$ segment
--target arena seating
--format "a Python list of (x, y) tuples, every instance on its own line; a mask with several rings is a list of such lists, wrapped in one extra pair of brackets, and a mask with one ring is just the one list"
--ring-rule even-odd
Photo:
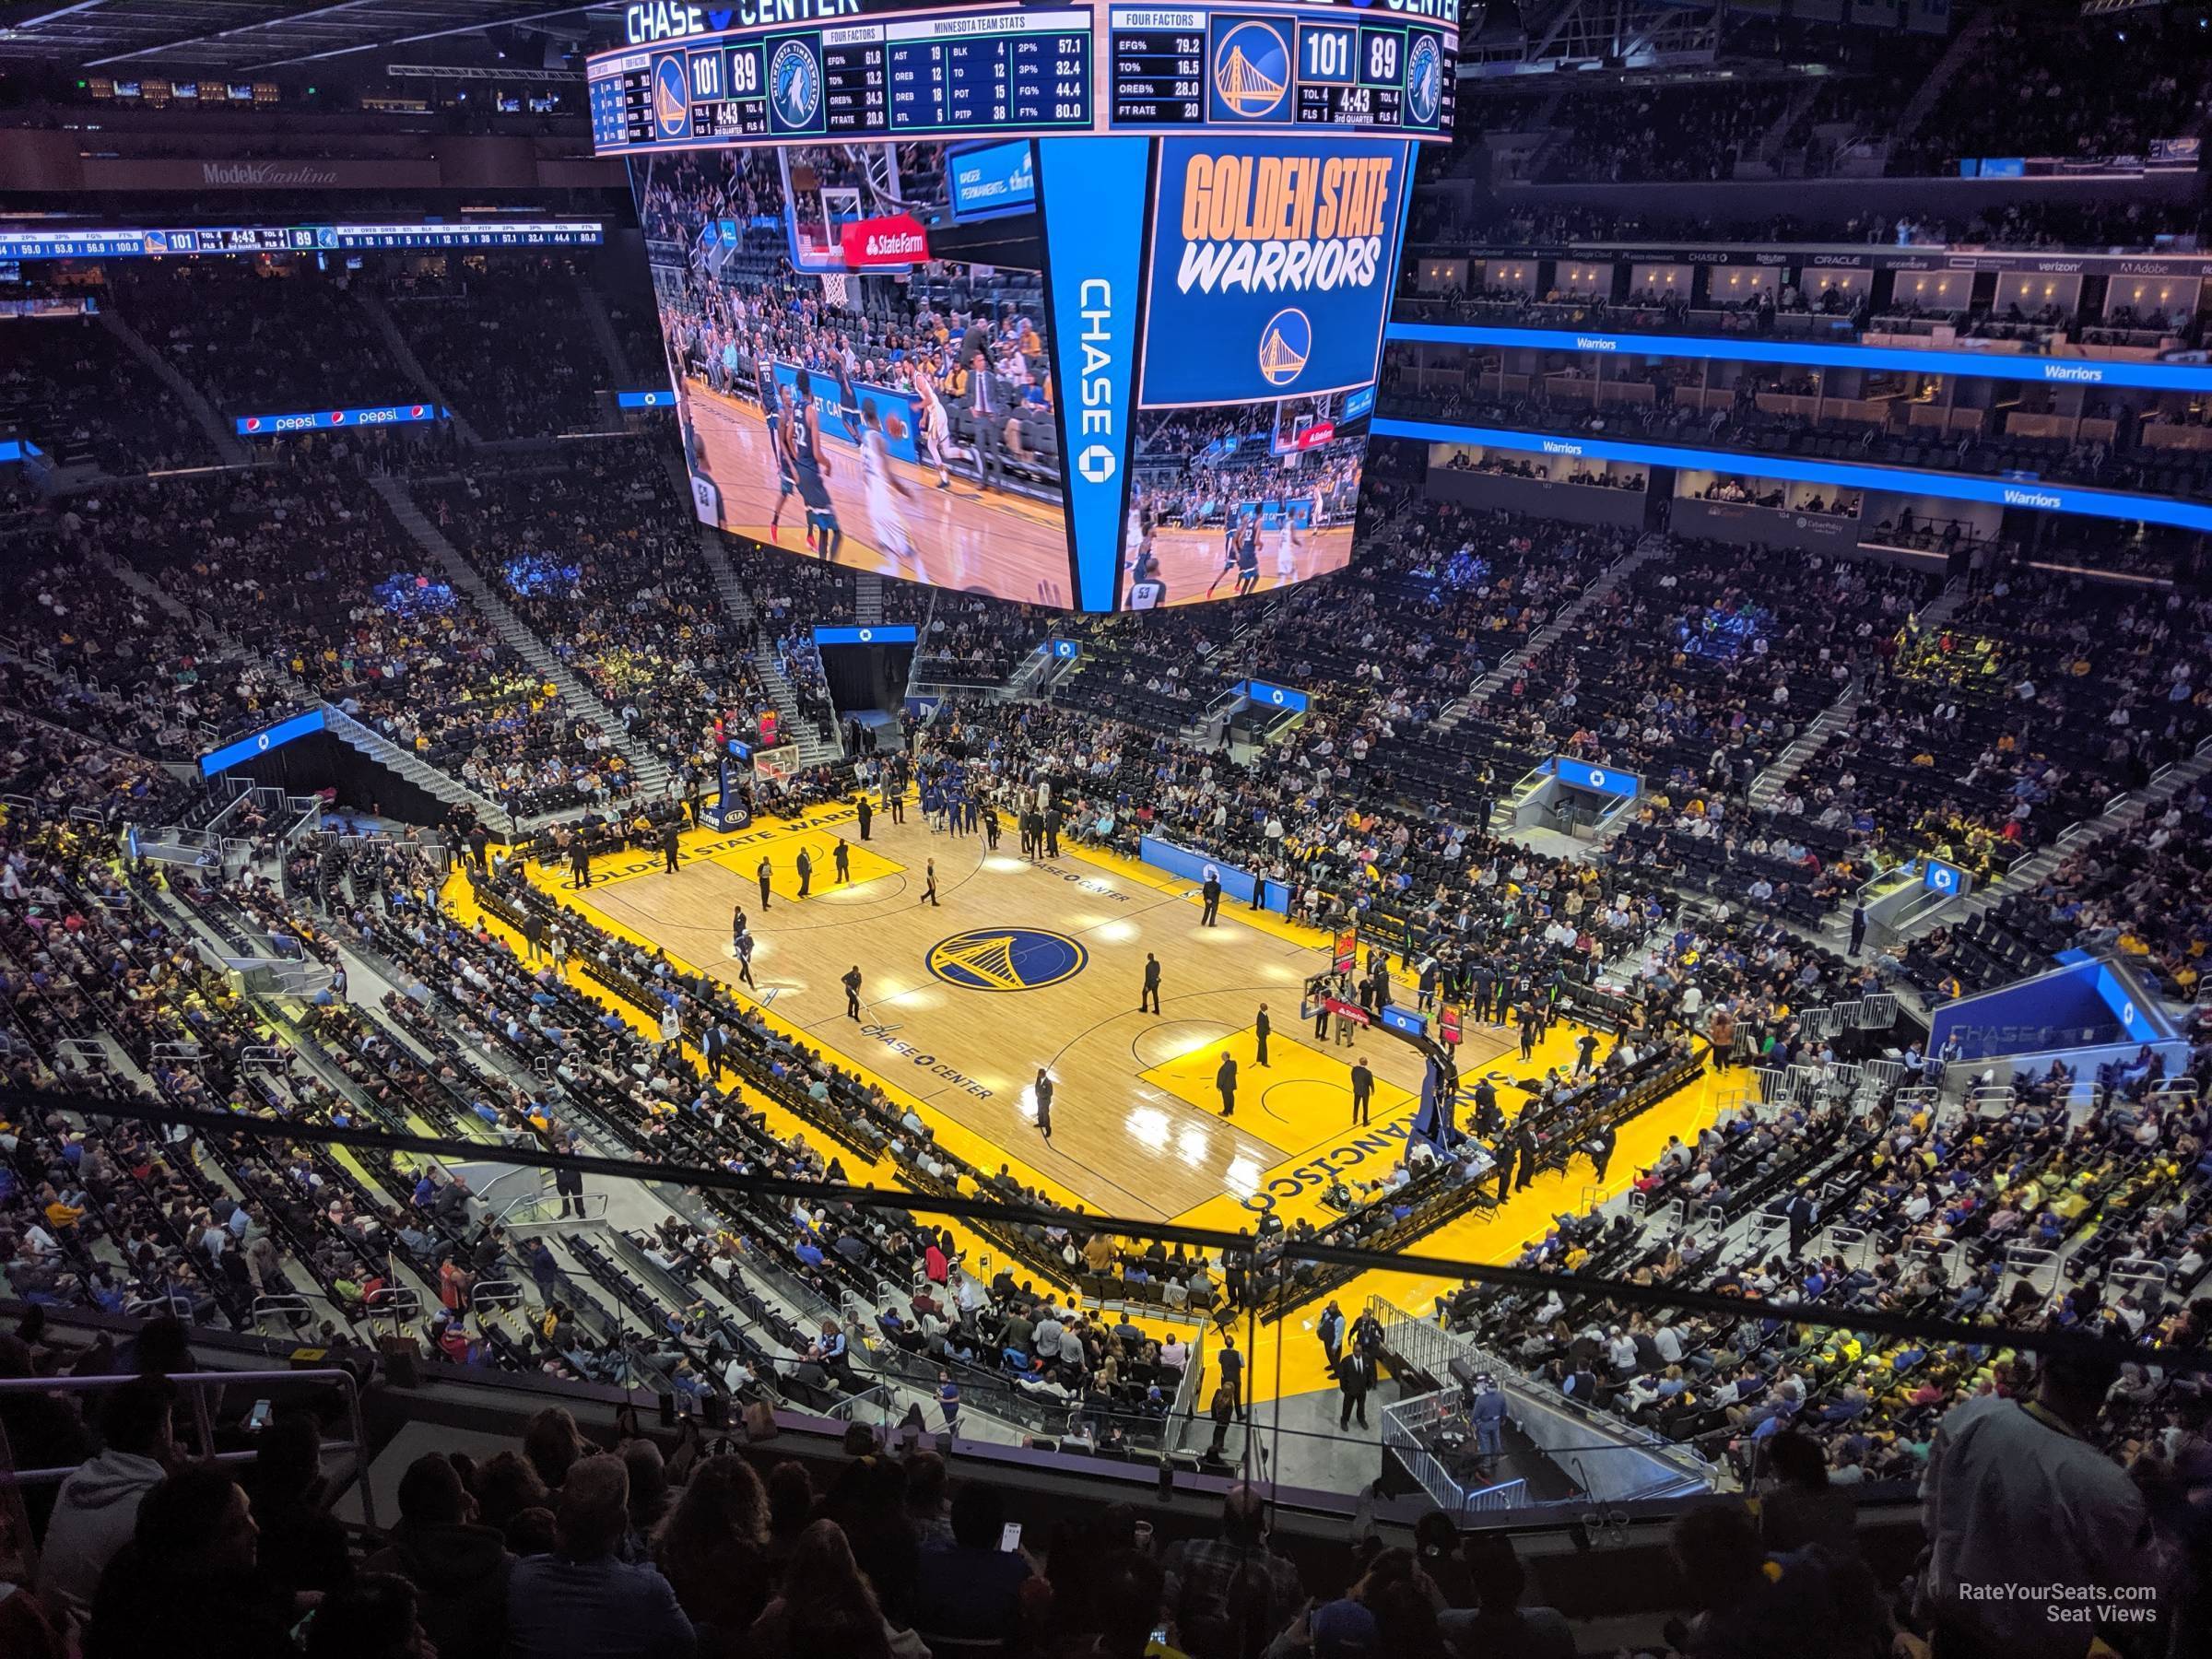
[[(0, 1378), (161, 1368), (186, 1335), (273, 1370), (314, 1355), (378, 1381), (378, 1442), (434, 1455), (403, 1488), (396, 1532), (341, 1540), (308, 1579), (316, 1503), (282, 1486), (305, 1425), (216, 1405), (210, 1440), (248, 1454), (264, 1571), (251, 1582), (144, 1524), (81, 1631), (84, 1659), (551, 1658), (524, 1630), (559, 1602), (541, 1575), (618, 1572), (650, 1596), (672, 1653), (830, 1659), (1189, 1659), (1538, 1652), (1501, 1611), (1521, 1593), (1512, 1547), (1492, 1532), (1462, 1560), (1441, 1515), (1401, 1549), (1386, 1482), (1367, 1487), (1351, 1546), (1287, 1468), (1271, 1543), (1233, 1497), (1218, 1540), (1191, 1511), (1241, 1400), (1217, 1405), (1223, 1336), (1263, 1321), (1278, 1353), (1340, 1295), (1395, 1384), (1455, 1389), (1482, 1369), (1575, 1416), (1592, 1440), (1642, 1434), (1759, 1493), (1685, 1509), (1672, 1570), (1607, 1547), (1647, 1523), (1607, 1501), (1524, 1544), (1577, 1617), (1583, 1650), (1863, 1659), (1927, 1632), (1897, 1586), (1946, 1413), (2027, 1394), (2034, 1332), (2159, 1341), (2177, 1364), (2127, 1369), (2076, 1426), (2125, 1468), (2157, 1520), (2162, 1618), (2201, 1599), (2212, 1022), (2193, 1006), (2212, 947), (2212, 793), (2185, 765), (2212, 731), (2203, 548), (2141, 530), (1869, 526), (1885, 547), (1841, 555), (1487, 512), (1430, 493), (1423, 449), (1376, 444), (1348, 570), (1243, 603), (1081, 618), (702, 534), (685, 498), (673, 422), (621, 437), (599, 394), (665, 374), (662, 321), (643, 288), (559, 256), (370, 257), (348, 274), (175, 259), (81, 279), (220, 413), (408, 396), (360, 283), (485, 445), (448, 429), (258, 441), (237, 466), (113, 329), (91, 318), (4, 322), (0, 425), (38, 438), (68, 476), (0, 485)], [(1094, 1217), (758, 1000), (599, 925), (530, 878), (697, 821), (713, 735), (789, 708), (834, 744), (841, 712), (811, 639), (819, 624), (912, 623), (915, 689), (947, 695), (898, 712), (924, 791), (1017, 758), (1060, 782), (1061, 834), (1124, 855), (1157, 835), (1258, 874), (1300, 923), (1356, 930), (1487, 1036), (1524, 1034), (1490, 1074), (1526, 1100), (1441, 1152), (1414, 1140), (1342, 1173), (1323, 1216), (1258, 1226), (1235, 1249), (1101, 1230)], [(2204, 125), (2208, 65), (2187, 7), (2049, 19), (2007, 0), (1947, 39), (1737, 17), (1725, 20), (1731, 79), (1611, 70), (1462, 87), (1466, 143), (1417, 207), (1419, 253), (1634, 238), (2136, 248), (2204, 232), (2202, 200), (1916, 205), (1963, 157), (2136, 155)], [(1057, 480), (1034, 276), (916, 272), (891, 300), (834, 304), (788, 267), (773, 164), (741, 151), (654, 165), (639, 214), (646, 238), (677, 244), (734, 218), (738, 240), (714, 253), (762, 281), (749, 315), (673, 302), (679, 373), (752, 396), (753, 352), (869, 374), (983, 311), (1029, 477)], [(1383, 412), (2206, 494), (2188, 453), (1989, 429), (1954, 447), (1738, 406), (1692, 409), (1663, 365), (1647, 405), (1386, 383)], [(1985, 1078), (1926, 1051), (1919, 1011), (2048, 968), (2061, 952), (2127, 958), (2188, 1033), (2187, 1061)], [(1401, 296), (1401, 315), (1738, 334), (1892, 334), (2187, 359), (2202, 313), (1878, 314), (1789, 296), (1717, 322), (1652, 294), (1617, 307), (1591, 294)], [(194, 757), (319, 699), (508, 809), (511, 838), (457, 810), (436, 829), (194, 774)], [(1484, 1248), (1546, 1278), (1441, 1291), (1385, 1335), (1355, 1299), (1390, 1273), (1311, 1261), (1311, 1245), (1418, 1253), (1507, 1212), (1512, 1150), (1564, 1178), (1559, 1214)], [(1848, 955), (1824, 942), (1867, 876), (1930, 852), (2004, 885), (1941, 925)], [(1504, 830), (1499, 804), (1555, 754), (1639, 772), (1645, 790), (1589, 842)], [(636, 1179), (506, 1176), (300, 1136), (321, 1126), (615, 1159)], [(392, 480), (620, 725), (581, 718), (386, 505)], [(0, 1394), (0, 1442), (78, 1462), (100, 1444), (63, 1396)], [(851, 799), (869, 762), (840, 755), (752, 793), (765, 829)], [(1735, 197), (1737, 176), (1887, 170), (1865, 206)], [(1305, 690), (1303, 719), (1218, 729), (1229, 691), (1252, 676)], [(1613, 1134), (1700, 1109), (1601, 1202)], [(1212, 434), (1203, 415), (1152, 428), (1144, 464), (1168, 475)], [(1484, 174), (1486, 138), (1533, 135), (1531, 186)], [(196, 864), (125, 830), (222, 818)], [(229, 1501), (226, 1476), (181, 1467), (148, 1503)], [(999, 1546), (1008, 1505), (1057, 1506), (1029, 1535), (1042, 1571)], [(1049, 636), (1081, 653), (1042, 698), (1020, 671)], [(1377, 1473), (1371, 1435), (1338, 1447), (1342, 1508)], [(1962, 1321), (1971, 1341), (1866, 1331), (1872, 1314)], [(716, 1185), (711, 1171), (857, 1190), (848, 1200)], [(9, 1578), (0, 1518), (0, 1619), (22, 1619), (46, 1588)], [(968, 1425), (947, 1504), (931, 1412)], [(1556, 1065), (1528, 1059), (1555, 1020), (1588, 1034)], [(1834, 1510), (1823, 1544), (1791, 1534), (1792, 1500)], [(942, 188), (933, 158), (895, 157), (917, 201)], [(1685, 1313), (1654, 1311), (1635, 1287), (1718, 1297)], [(1635, 210), (1575, 200), (1578, 186), (1630, 182)], [(227, 1112), (193, 1131), (113, 1110)], [(1003, 1200), (1013, 1215), (938, 1213), (938, 1200)], [(1902, 1560), (1871, 1566), (1884, 1529), (1911, 1535)], [(640, 792), (633, 763), (668, 763), (667, 789)], [(451, 1515), (422, 1521), (424, 1490), (454, 1488)]]
[(698, 542), (696, 524), (649, 440), (611, 442), (580, 465), (536, 455), (515, 466), (416, 487), (418, 503), (493, 587), (622, 718), (628, 732), (673, 766), (702, 767), (715, 723), (733, 711), (750, 716), (766, 704), (766, 694), (748, 662), (753, 639), (724, 614)]
[[(2099, 403), (2084, 410), (2090, 432), (2110, 431), (2113, 437), (2065, 439), (2008, 430), (2003, 411), (1991, 416), (1985, 431), (1943, 434), (1910, 425), (1910, 406), (1900, 400), (1879, 424), (1858, 415), (1868, 400), (1851, 400), (1850, 414), (1816, 419), (1787, 411), (1816, 388), (1798, 372), (1776, 371), (1740, 381), (1728, 407), (1705, 406), (1701, 364), (1653, 366), (1637, 380), (1610, 379), (1601, 387), (1571, 391), (1587, 373), (1538, 376), (1535, 390), (1500, 394), (1498, 371), (1476, 371), (1468, 386), (1411, 386), (1401, 380), (1383, 394), (1385, 413), (1410, 418), (1741, 450), (1749, 453), (1996, 476), (2027, 475), (2110, 488), (2187, 496), (2212, 487), (2212, 457), (2169, 446), (2159, 440), (2197, 421), (2140, 421), (2133, 411)], [(1485, 468), (1510, 472), (1532, 464), (1491, 457)]]
[[(10, 329), (8, 353), (0, 365), (0, 418), (29, 437), (63, 465), (93, 465), (115, 476), (211, 464), (218, 459), (214, 443), (165, 384), (148, 381), (142, 367), (105, 326), (88, 316), (27, 319)], [(134, 395), (119, 400), (112, 389), (131, 385)]]
[(210, 259), (117, 266), (115, 302), (145, 340), (227, 414), (287, 413), (326, 407), (413, 403), (418, 394), (343, 279), (327, 277), (299, 262), (267, 270), (254, 264)]
[(575, 288), (576, 276), (563, 259), (547, 256), (527, 260), (500, 258), (478, 272), (462, 265), (441, 279), (415, 269), (381, 272), (372, 276), (393, 316), (426, 371), (487, 440), (595, 429), (603, 424), (595, 396), (609, 373), (589, 349), (547, 351), (538, 347), (549, 337), (580, 344), (592, 337)]

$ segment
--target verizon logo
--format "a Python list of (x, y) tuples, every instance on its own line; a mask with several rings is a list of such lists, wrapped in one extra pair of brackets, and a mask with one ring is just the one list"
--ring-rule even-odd
[(202, 163), (203, 181), (206, 184), (257, 187), (276, 186), (332, 186), (339, 182), (336, 170), (306, 165), (260, 162)]

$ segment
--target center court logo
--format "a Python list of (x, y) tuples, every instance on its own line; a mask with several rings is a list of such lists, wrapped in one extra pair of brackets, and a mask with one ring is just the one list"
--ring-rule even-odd
[(1015, 927), (973, 929), (949, 936), (930, 947), (925, 961), (931, 975), (957, 987), (997, 993), (1033, 990), (1062, 982), (1081, 971), (1088, 963), (1088, 950), (1077, 940), (1064, 934), (1038, 929)]
[(1302, 373), (1311, 356), (1312, 345), (1312, 325), (1303, 311), (1288, 307), (1275, 314), (1262, 329), (1258, 349), (1258, 368), (1263, 378), (1272, 386), (1288, 386)]

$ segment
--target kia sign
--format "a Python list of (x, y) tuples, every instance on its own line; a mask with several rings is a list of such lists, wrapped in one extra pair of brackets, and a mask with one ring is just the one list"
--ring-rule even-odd
[(846, 265), (853, 267), (901, 266), (925, 262), (930, 258), (927, 235), (923, 226), (910, 216), (903, 215), (853, 220), (839, 227), (840, 244)]

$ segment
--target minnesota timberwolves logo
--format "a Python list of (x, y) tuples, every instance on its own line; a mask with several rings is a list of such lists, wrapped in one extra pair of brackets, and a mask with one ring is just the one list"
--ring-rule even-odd
[(652, 83), (652, 104), (655, 135), (664, 141), (682, 138), (689, 133), (688, 89), (684, 59), (680, 54), (665, 54), (654, 61)]
[(1246, 18), (1227, 29), (1214, 42), (1211, 85), (1218, 112), (1248, 122), (1284, 118), (1290, 90), (1290, 54), (1287, 27), (1266, 19)]
[(821, 103), (822, 76), (820, 65), (811, 46), (805, 40), (791, 39), (779, 45), (770, 64), (771, 99), (778, 121), (786, 128), (804, 129), (811, 126)]
[(1442, 78), (1441, 51), (1436, 37), (1424, 33), (1415, 34), (1408, 53), (1405, 95), (1407, 116), (1413, 124), (1422, 126), (1433, 125), (1440, 111)]
[(973, 929), (944, 939), (929, 948), (927, 969), (935, 977), (958, 987), (991, 992), (1015, 992), (1041, 988), (1065, 981), (1082, 971), (1088, 959), (1086, 947), (1071, 936), (1045, 930), (1014, 927)]
[(1276, 313), (1262, 329), (1258, 350), (1258, 368), (1263, 378), (1272, 386), (1291, 385), (1304, 371), (1312, 347), (1312, 324), (1304, 312), (1295, 308), (1288, 308)]

